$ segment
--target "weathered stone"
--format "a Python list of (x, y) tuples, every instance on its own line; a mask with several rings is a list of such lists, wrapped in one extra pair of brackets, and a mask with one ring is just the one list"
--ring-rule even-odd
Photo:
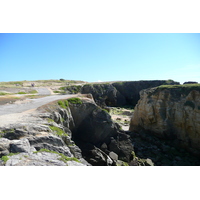
[(12, 140), (10, 144), (10, 152), (12, 153), (16, 153), (21, 152), (30, 153), (31, 150), (29, 141), (27, 140), (29, 139), (24, 138), (20, 140)]
[(0, 138), (0, 157), (4, 156), (8, 154), (9, 154), (10, 144), (10, 140), (9, 140), (6, 138)]
[(66, 162), (62, 161), (60, 155), (54, 153), (46, 152), (39, 152), (37, 153), (28, 154), (26, 153), (21, 153), (16, 155), (8, 156), (9, 159), (8, 160), (5, 164), (7, 166), (69, 166), (85, 166), (85, 164), (79, 163), (75, 161), (68, 161)]
[(167, 139), (172, 140), (175, 145), (180, 145), (180, 146), (197, 155), (200, 155), (200, 95), (200, 88), (194, 85), (195, 86), (185, 87), (183, 86), (171, 88), (166, 87), (156, 88), (140, 91), (141, 98), (136, 106), (130, 125), (130, 131), (137, 131), (144, 130), (157, 136), (163, 138)]
[(111, 151), (109, 154), (109, 157), (115, 161), (119, 160), (118, 159), (118, 155), (115, 153)]
[(117, 133), (116, 127), (112, 120), (111, 121), (111, 116), (106, 112), (99, 108), (91, 101), (87, 101), (82, 104), (74, 106), (70, 106), (70, 107), (76, 128), (72, 130), (74, 140), (80, 140), (84, 142), (89, 142), (95, 145), (97, 145), (101, 143), (106, 141), (108, 139), (113, 135)]
[(147, 158), (145, 161), (145, 165), (146, 164), (150, 166), (154, 166), (154, 164), (151, 159)]

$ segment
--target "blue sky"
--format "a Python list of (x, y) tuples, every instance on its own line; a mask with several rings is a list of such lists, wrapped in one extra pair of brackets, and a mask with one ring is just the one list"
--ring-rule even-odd
[(0, 81), (40, 80), (53, 79), (81, 80), (91, 82), (102, 81), (155, 80), (172, 79), (179, 82), (192, 81), (200, 82), (200, 34), (194, 33), (156, 33), (158, 34), (150, 33), (87, 33), (63, 33), (59, 34), (43, 33), (39, 34), (33, 33), (9, 33), (11, 34), (0, 33)]

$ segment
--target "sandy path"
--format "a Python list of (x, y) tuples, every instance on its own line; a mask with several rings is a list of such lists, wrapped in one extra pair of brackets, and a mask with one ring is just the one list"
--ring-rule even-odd
[(0, 105), (0, 127), (8, 126), (10, 124), (16, 123), (26, 120), (24, 119), (29, 119), (29, 120), (33, 117), (32, 113), (39, 107), (56, 100), (69, 98), (77, 95), (55, 95), (53, 96), (49, 96), (37, 99), (30, 99), (20, 102), (16, 102), (13, 104)]

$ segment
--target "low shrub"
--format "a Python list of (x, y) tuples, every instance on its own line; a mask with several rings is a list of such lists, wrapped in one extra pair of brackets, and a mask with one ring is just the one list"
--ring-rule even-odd
[(35, 90), (32, 90), (28, 93), (33, 94), (39, 93)]
[(77, 158), (73, 157), (68, 157), (61, 153), (59, 153), (55, 151), (51, 151), (47, 149), (41, 149), (38, 151), (32, 152), (34, 153), (43, 152), (54, 153), (59, 155), (61, 157), (58, 159), (66, 163), (68, 161), (73, 161), (80, 162)]
[(55, 133), (59, 136), (68, 136), (68, 134), (67, 134), (60, 128), (53, 126), (49, 126), (52, 131), (54, 131), (54, 133)]
[(72, 98), (68, 99), (68, 102), (72, 104), (82, 104), (83, 103), (81, 99), (76, 97), (74, 98)]
[(68, 101), (69, 100), (62, 100), (64, 101), (60, 100), (59, 99), (58, 104), (59, 106), (65, 109), (69, 106)]
[(28, 94), (25, 92), (19, 92), (16, 94)]
[(8, 93), (2, 92), (0, 92), (0, 95), (8, 95)]

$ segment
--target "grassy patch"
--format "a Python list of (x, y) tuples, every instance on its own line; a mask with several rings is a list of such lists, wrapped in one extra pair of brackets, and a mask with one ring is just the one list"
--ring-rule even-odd
[(2, 156), (1, 160), (5, 163), (9, 160), (8, 156)]
[(59, 136), (68, 136), (68, 134), (67, 134), (60, 128), (53, 126), (49, 126), (52, 131), (54, 131), (54, 133), (55, 133)]
[(73, 157), (68, 157), (61, 153), (59, 153), (55, 151), (51, 151), (47, 149), (41, 149), (38, 151), (32, 152), (34, 153), (43, 152), (54, 153), (59, 155), (61, 157), (58, 159), (66, 163), (68, 161), (73, 161), (80, 162), (77, 158)]
[(50, 118), (47, 118), (48, 123), (54, 122), (54, 120)]
[(39, 93), (35, 90), (32, 90), (28, 93), (33, 94)]
[(55, 90), (57, 91), (52, 91), (55, 93), (63, 93), (61, 91)]
[(8, 95), (10, 93), (0, 92), (0, 95)]
[(107, 113), (109, 113), (109, 111), (105, 109), (103, 109), (101, 110)]
[(71, 85), (73, 86), (69, 86), (65, 87), (65, 90), (71, 92), (69, 93), (76, 94), (81, 92), (81, 90), (82, 86), (80, 85)]
[(182, 95), (182, 94), (186, 96), (192, 91), (195, 90), (200, 92), (200, 84), (186, 84), (182, 85), (164, 85), (158, 86), (156, 90), (154, 91), (156, 92), (160, 90), (162, 91), (162, 90), (166, 89), (170, 89), (170, 91), (174, 92), (174, 94), (178, 95)]
[(20, 153), (9, 153), (8, 155), (4, 156), (1, 157), (1, 160), (5, 163), (9, 160), (9, 156), (11, 156), (19, 154)]
[(60, 87), (59, 90), (65, 90), (66, 87)]
[(16, 94), (28, 94), (25, 92), (19, 92)]
[(79, 98), (75, 98), (77, 97), (68, 99), (68, 102), (72, 104), (82, 104), (83, 103), (81, 99)]
[(68, 101), (66, 100), (61, 101), (63, 100), (59, 100), (58, 103), (59, 106), (65, 109), (68, 107)]

